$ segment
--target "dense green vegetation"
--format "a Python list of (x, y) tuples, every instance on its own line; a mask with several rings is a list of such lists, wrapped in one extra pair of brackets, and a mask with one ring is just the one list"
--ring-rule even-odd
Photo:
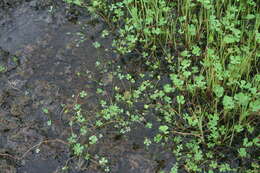
[[(136, 68), (131, 70), (126, 66), (118, 66), (112, 63), (96, 63), (102, 72), (111, 74), (111, 78), (118, 83), (113, 84), (113, 95), (107, 98), (105, 86), (101, 83), (96, 93), (100, 94), (100, 105), (90, 120), (77, 102), (74, 106), (75, 117), (71, 122), (71, 126), (80, 125), (80, 134), (73, 133), (69, 140), (76, 155), (95, 160), (109, 173), (108, 158), (100, 157), (93, 158), (87, 151), (103, 137), (101, 129), (118, 129), (118, 133), (124, 134), (130, 131), (135, 124), (143, 124), (143, 128), (158, 128), (158, 133), (152, 138), (145, 138), (144, 143), (148, 148), (151, 143), (157, 143), (170, 146), (173, 156), (177, 158), (177, 164), (173, 165), (171, 173), (177, 172), (181, 169), (190, 172), (224, 172), (228, 171), (253, 173), (260, 169), (259, 163), (260, 129), (260, 59), (260, 35), (259, 31), (260, 21), (260, 2), (251, 0), (157, 0), (123, 0), (119, 1), (93, 0), (86, 2), (79, 0), (66, 0), (67, 2), (76, 4), (87, 8), (93, 16), (100, 16), (108, 25), (110, 30), (103, 30), (104, 37), (111, 33), (116, 34), (113, 44), (115, 51), (123, 57), (130, 56), (129, 64), (134, 64)], [(83, 136), (87, 136), (89, 140), (85, 143), (80, 143), (79, 139)], [(154, 117), (160, 125), (155, 127), (150, 117)], [(85, 97), (88, 93), (79, 93), (79, 97)], [(237, 165), (231, 165), (231, 159), (236, 160)], [(95, 42), (93, 46), (100, 48), (100, 44)], [(89, 122), (96, 122), (92, 127)], [(231, 153), (231, 158), (226, 158)]]

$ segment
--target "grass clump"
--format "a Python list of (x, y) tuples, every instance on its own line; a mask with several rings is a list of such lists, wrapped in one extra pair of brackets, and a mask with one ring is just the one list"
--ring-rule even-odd
[[(229, 171), (253, 173), (260, 169), (259, 163), (260, 129), (260, 78), (259, 69), (260, 65), (259, 56), (260, 35), (259, 31), (260, 21), (260, 9), (258, 1), (248, 0), (224, 0), (220, 1), (206, 0), (180, 0), (176, 1), (164, 0), (126, 0), (118, 1), (93, 0), (85, 4), (93, 15), (101, 16), (110, 27), (111, 31), (116, 34), (113, 45), (117, 53), (125, 57), (134, 53), (139, 56), (131, 58), (130, 63), (135, 63), (135, 69), (130, 69), (126, 66), (118, 67), (112, 63), (108, 66), (102, 66), (103, 73), (107, 73), (107, 68), (112, 67), (112, 75), (120, 84), (114, 83), (112, 87), (114, 95), (105, 98), (105, 87), (101, 84), (97, 92), (101, 95), (100, 108), (95, 112), (95, 116), (91, 121), (95, 122), (94, 130), (81, 134), (90, 138), (86, 148), (97, 143), (104, 135), (100, 133), (100, 129), (108, 130), (112, 127), (118, 129), (118, 133), (125, 134), (129, 132), (135, 124), (142, 124), (144, 128), (157, 128), (157, 134), (152, 138), (144, 138), (144, 144), (148, 147), (152, 142), (170, 146), (172, 154), (176, 158), (178, 163), (172, 168), (173, 172), (184, 169), (188, 172), (225, 172)], [(79, 123), (81, 128), (85, 127), (90, 122), (80, 113), (79, 108), (76, 110), (75, 121)], [(75, 154), (81, 155), (83, 148), (74, 140)], [(154, 126), (155, 121), (150, 121), (151, 117), (155, 117), (158, 126)], [(227, 155), (228, 155), (237, 163), (233, 165)], [(109, 171), (108, 166), (105, 171)]]

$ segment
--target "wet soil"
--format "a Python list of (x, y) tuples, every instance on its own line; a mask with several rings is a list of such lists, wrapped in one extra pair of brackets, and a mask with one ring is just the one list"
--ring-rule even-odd
[[(72, 95), (88, 87), (90, 93), (95, 91), (95, 84), (84, 76), (78, 75), (84, 73), (96, 73), (95, 63), (98, 58), (114, 58), (113, 53), (104, 49), (111, 45), (111, 39), (100, 39), (101, 32), (106, 26), (86, 15), (75, 7), (69, 7), (61, 1), (43, 0), (1, 0), (0, 5), (0, 173), (47, 173), (62, 172), (61, 168), (67, 163), (71, 164), (71, 168), (67, 172), (74, 173), (87, 172), (85, 173), (102, 172), (95, 164), (85, 164), (85, 169), (81, 169), (82, 165), (79, 160), (74, 160), (66, 141), (70, 131), (68, 124), (69, 116), (64, 115), (62, 104), (68, 104), (73, 102)], [(171, 166), (174, 162), (168, 152), (162, 153), (160, 149), (155, 147), (152, 153), (147, 152), (142, 146), (143, 137), (147, 134), (141, 128), (133, 133), (138, 135), (130, 135), (128, 139), (118, 137), (113, 135), (100, 145), (97, 151), (111, 158), (112, 164), (111, 172), (120, 173), (147, 173), (158, 172), (159, 168), (168, 169), (167, 165)], [(101, 49), (95, 49), (92, 44), (96, 41), (100, 42), (106, 47)], [(95, 94), (93, 94), (89, 105), (95, 106)], [(47, 109), (49, 113), (44, 113), (43, 109)]]

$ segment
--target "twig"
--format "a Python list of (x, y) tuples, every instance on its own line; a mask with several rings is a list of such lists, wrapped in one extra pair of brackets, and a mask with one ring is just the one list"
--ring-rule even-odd
[(26, 151), (22, 156), (22, 157), (19, 158), (19, 160), (23, 159), (25, 156), (26, 158), (26, 156), (29, 152), (35, 148), (40, 146), (45, 143), (57, 142), (62, 143), (66, 145), (68, 145), (68, 143), (62, 140), (58, 139), (53, 139), (55, 140), (46, 140), (39, 143), (35, 145)]
[(32, 150), (37, 147), (41, 146), (43, 144), (54, 142), (58, 142), (64, 144), (64, 145), (68, 145), (68, 143), (60, 139), (55, 139), (51, 140), (46, 140), (39, 143), (33, 146), (29, 149), (20, 157), (16, 157), (9, 154), (4, 153), (0, 153), (0, 156), (5, 157), (9, 157), (15, 160), (21, 160), (26, 157), (27, 154)]
[(175, 131), (171, 131), (174, 133), (187, 136), (195, 136), (201, 138), (201, 135), (189, 133), (181, 132)]
[(5, 157), (9, 157), (15, 160), (19, 160), (13, 156), (9, 154), (4, 153), (0, 153), (0, 156)]

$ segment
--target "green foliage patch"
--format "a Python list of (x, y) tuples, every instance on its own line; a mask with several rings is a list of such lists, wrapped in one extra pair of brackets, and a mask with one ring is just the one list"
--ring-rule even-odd
[[(70, 139), (75, 155), (81, 156), (88, 155), (84, 158), (90, 159), (88, 149), (99, 142), (104, 136), (100, 129), (110, 130), (112, 128), (117, 130), (120, 135), (130, 132), (134, 124), (143, 124), (143, 128), (157, 128), (148, 120), (152, 116), (156, 117), (156, 121), (160, 123), (156, 135), (152, 138), (145, 137), (144, 144), (147, 148), (152, 143), (158, 143), (171, 146), (173, 157), (177, 158), (177, 164), (173, 165), (171, 172), (182, 170), (189, 172), (225, 172), (229, 171), (255, 173), (260, 169), (258, 155), (260, 143), (260, 76), (259, 72), (260, 68), (259, 53), (260, 37), (259, 29), (260, 23), (260, 3), (252, 0), (180, 0), (176, 1), (166, 0), (124, 0), (120, 1), (92, 0), (84, 5), (95, 16), (100, 16), (110, 27), (110, 31), (104, 30), (102, 35), (106, 36), (112, 31), (116, 36), (113, 42), (114, 50), (123, 57), (133, 52), (138, 54), (137, 61), (143, 63), (142, 67), (134, 69), (134, 72), (128, 72), (127, 66), (117, 66), (111, 62), (106, 64), (97, 62), (97, 67), (105, 74), (109, 68), (113, 68), (112, 75), (114, 81), (120, 81), (121, 85), (115, 82), (112, 87), (114, 93), (110, 98), (105, 97), (106, 87), (101, 83), (97, 91), (100, 96), (99, 109), (95, 110), (94, 117), (89, 120), (88, 116), (83, 114), (79, 103), (75, 104), (74, 110), (75, 114), (70, 126), (76, 124), (80, 126), (80, 134), (73, 133)], [(109, 162), (106, 158), (98, 157), (100, 165), (109, 173)], [(233, 153), (233, 157), (240, 163), (235, 168), (227, 157), (228, 153)], [(82, 144), (77, 141), (83, 136), (88, 136), (88, 142)], [(99, 42), (92, 43), (97, 48), (101, 47)], [(83, 5), (82, 1), (72, 2), (78, 5)], [(89, 122), (95, 122), (95, 126), (89, 126)], [(83, 98), (87, 93), (80, 93)]]

